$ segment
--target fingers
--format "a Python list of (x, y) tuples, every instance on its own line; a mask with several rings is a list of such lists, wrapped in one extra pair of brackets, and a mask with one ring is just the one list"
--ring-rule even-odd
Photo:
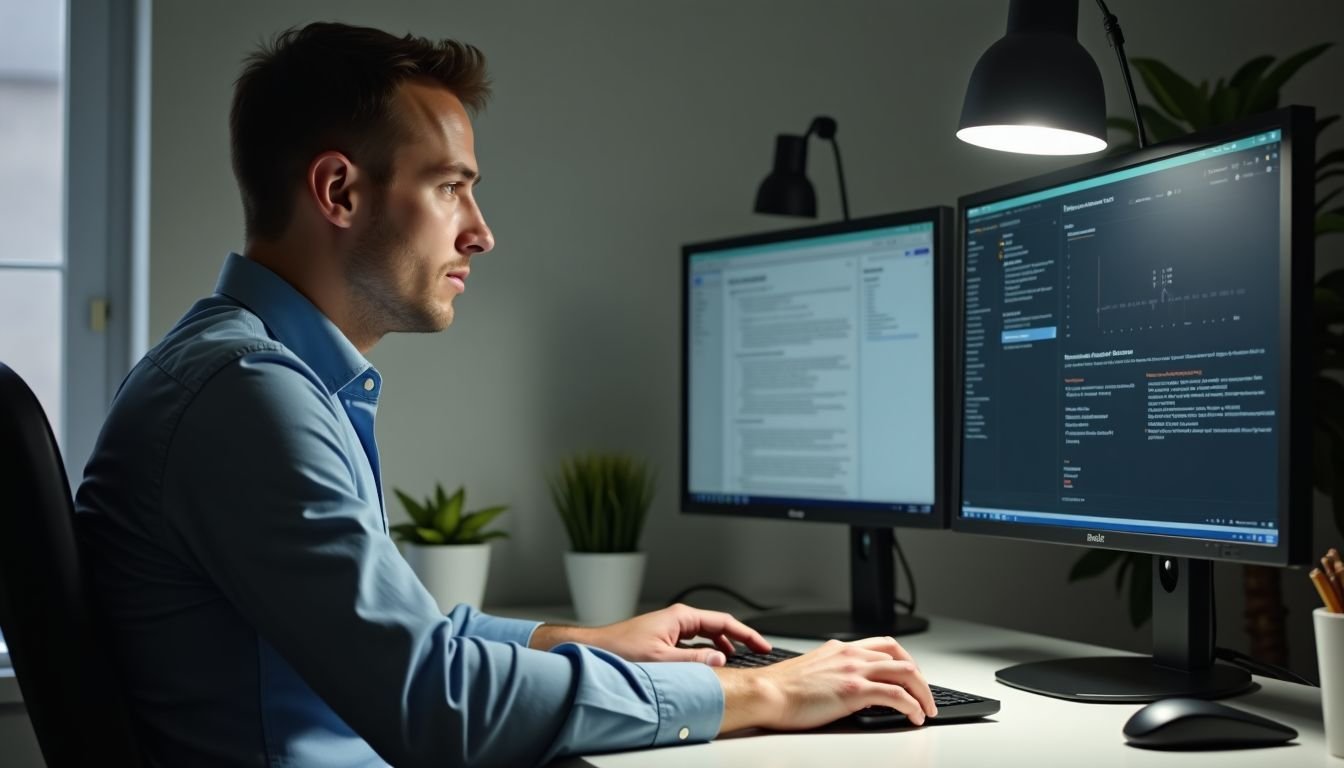
[[(925, 715), (935, 718), (938, 713), (930, 688), (914, 662), (893, 660), (873, 663), (867, 675), (868, 679), (876, 683), (898, 703), (884, 703), (897, 709), (908, 716), (917, 725), (922, 724)], [(917, 721), (911, 709), (918, 711), (919, 716)]]
[(876, 684), (876, 688), (867, 688), (869, 695), (883, 691), (886, 699), (877, 703), (895, 708), (905, 714), (917, 725), (922, 724), (926, 715), (930, 717), (937, 716), (937, 708), (927, 682), (911, 656), (892, 637), (876, 637), (845, 643), (829, 643), (824, 647), (835, 653), (843, 654), (867, 662), (863, 674), (866, 679)]
[(730, 655), (736, 652), (736, 648), (732, 640), (725, 635), (717, 635), (712, 638), (715, 646), (724, 653)]
[(927, 716), (932, 716), (927, 711), (924, 705), (905, 688), (900, 685), (889, 685), (878, 683), (872, 683), (865, 691), (866, 706), (876, 705), (890, 707), (906, 715), (912, 724), (918, 726), (923, 725)]
[(723, 650), (728, 653), (733, 652), (732, 641), (741, 642), (754, 652), (768, 652), (772, 646), (755, 630), (749, 627), (728, 613), (691, 608), (687, 606), (672, 606), (680, 612), (679, 620), (683, 637), (701, 636), (713, 639), (718, 645), (718, 637), (722, 636), (728, 638), (729, 646)]
[(889, 636), (881, 636), (852, 641), (852, 644), (869, 649), (882, 652), (897, 660), (914, 662), (913, 657), (893, 638)]

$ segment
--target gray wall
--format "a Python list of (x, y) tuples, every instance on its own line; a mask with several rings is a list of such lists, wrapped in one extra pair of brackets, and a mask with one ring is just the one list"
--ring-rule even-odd
[[(512, 539), (496, 544), (488, 605), (565, 602), (561, 557), (565, 537), (547, 499), (543, 477), (565, 455), (580, 448), (620, 449), (649, 458), (663, 478), (644, 544), (651, 557), (644, 597), (656, 601), (698, 580), (723, 582), (765, 601), (795, 595), (836, 603), (846, 600), (845, 532), (842, 527), (680, 516), (677, 512), (679, 244), (792, 224), (749, 212), (756, 185), (767, 171), (775, 132), (801, 132), (815, 113), (837, 117), (855, 216), (948, 202), (966, 193), (1068, 163), (990, 153), (959, 143), (953, 134), (967, 77), (980, 53), (1003, 33), (1006, 3), (994, 0), (916, 3), (770, 1), (700, 2), (346, 2), (155, 3), (153, 20), (151, 334), (156, 340), (197, 296), (210, 290), (224, 253), (240, 247), (241, 213), (228, 163), (226, 114), (239, 60), (258, 40), (290, 24), (335, 19), (475, 42), (491, 58), (497, 96), (476, 123), (478, 155), (486, 180), (479, 194), (500, 245), (477, 261), (469, 293), (459, 300), (456, 325), (443, 335), (388, 337), (370, 355), (388, 382), (378, 424), (386, 486), (422, 493), (436, 481), (467, 484), (471, 503), (509, 503)], [(1108, 582), (1066, 586), (1065, 573), (1082, 550), (937, 532), (901, 534), (919, 581), (920, 612), (941, 613), (1115, 646), (1142, 648)], [(1331, 0), (1287, 0), (1252, 16), (1207, 0), (1181, 3), (1117, 2), (1132, 56), (1157, 56), (1183, 72), (1223, 76), (1257, 53), (1289, 54), (1344, 30), (1344, 4)], [(1344, 111), (1338, 80), (1344, 51), (1333, 50), (1298, 76), (1284, 96), (1329, 113)], [(1125, 110), (1117, 71), (1093, 4), (1083, 2), (1081, 39), (1101, 65), (1113, 114)], [(1312, 666), (1308, 610), (1312, 596), (1304, 574), (1286, 572), (1299, 666)], [(1221, 642), (1240, 643), (1240, 569), (1220, 566)], [(823, 221), (840, 217), (832, 163), (814, 142), (812, 166)]]

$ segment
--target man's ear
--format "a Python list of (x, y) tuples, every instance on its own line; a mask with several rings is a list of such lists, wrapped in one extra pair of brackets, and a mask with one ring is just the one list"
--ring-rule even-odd
[(329, 151), (316, 156), (309, 165), (306, 180), (308, 195), (322, 217), (335, 226), (345, 229), (351, 227), (357, 206), (363, 202), (357, 183), (360, 179), (360, 171), (345, 154), (334, 151)]

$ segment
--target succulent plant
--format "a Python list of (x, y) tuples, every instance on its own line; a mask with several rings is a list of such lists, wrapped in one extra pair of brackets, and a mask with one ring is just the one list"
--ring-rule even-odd
[(422, 545), (448, 545), (479, 544), (493, 539), (509, 537), (505, 531), (485, 531), (485, 527), (509, 507), (497, 506), (464, 513), (465, 487), (460, 487), (451, 496), (446, 495), (441, 485), (436, 483), (434, 495), (420, 502), (400, 490), (393, 489), (413, 522), (391, 526), (391, 533), (400, 540)]

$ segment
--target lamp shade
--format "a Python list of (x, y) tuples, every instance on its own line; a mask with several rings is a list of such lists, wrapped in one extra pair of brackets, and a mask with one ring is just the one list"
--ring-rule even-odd
[(755, 203), (755, 212), (762, 213), (807, 217), (816, 217), (816, 198), (814, 188), (805, 175), (807, 145), (805, 136), (778, 134), (776, 141), (774, 164), (771, 171), (759, 187)]
[(1036, 154), (1067, 155), (1100, 151), (1106, 147), (1105, 97), (1098, 65), (1077, 40), (1078, 0), (1014, 0), (1010, 1), (1007, 34), (988, 49), (976, 64), (967, 88), (957, 136), (968, 143), (999, 150)]

